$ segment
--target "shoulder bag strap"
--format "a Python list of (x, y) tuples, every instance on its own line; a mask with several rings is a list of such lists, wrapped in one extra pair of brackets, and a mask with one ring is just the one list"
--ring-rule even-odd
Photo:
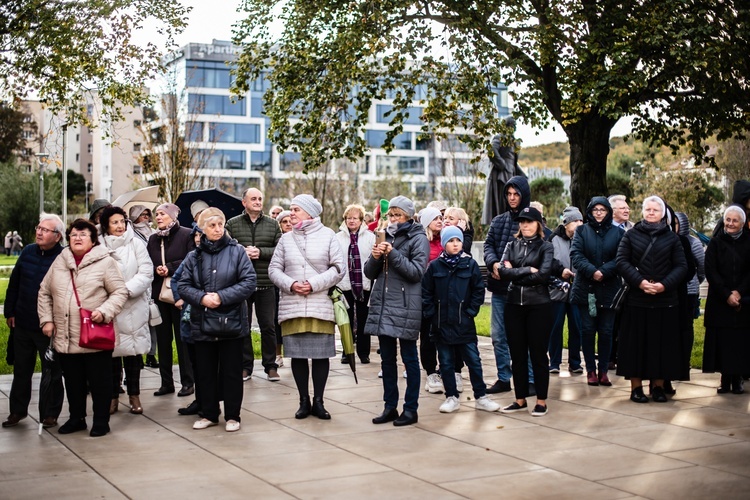
[(300, 252), (304, 259), (318, 274), (322, 274), (307, 258), (305, 253), (299, 243), (295, 234), (293, 233), (292, 232), (292, 236)]
[(161, 244), (160, 242), (161, 249), (162, 266), (166, 267), (165, 256), (165, 251), (164, 238), (161, 238)]
[(196, 258), (198, 270), (198, 276), (200, 283), (200, 285), (205, 292), (205, 285), (203, 281), (202, 265), (203, 261), (202, 257), (202, 253), (199, 248), (196, 248), (195, 253), (196, 251)]
[(81, 309), (81, 302), (80, 302), (75, 283), (73, 270), (71, 268), (70, 272), (73, 289), (76, 298), (77, 304), (79, 309)]
[(642, 265), (643, 262), (650, 251), (653, 245), (656, 240), (656, 236), (655, 235), (651, 237), (651, 240), (649, 244), (641, 258), (638, 265)]

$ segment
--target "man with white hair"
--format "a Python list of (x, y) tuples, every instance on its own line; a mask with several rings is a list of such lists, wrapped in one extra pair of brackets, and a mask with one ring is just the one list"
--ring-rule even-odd
[[(9, 404), (10, 416), (2, 423), (2, 427), (14, 427), (27, 416), (32, 390), (32, 379), (38, 354), (44, 369), (47, 363), (44, 354), (51, 339), (44, 335), (39, 325), (39, 317), (37, 311), (38, 292), (42, 281), (52, 263), (61, 252), (63, 248), (61, 244), (65, 229), (63, 222), (57, 215), (43, 213), (35, 230), (36, 242), (24, 248), (15, 265), (9, 281), (4, 309), (7, 324), (12, 330), (15, 357), (13, 369), (14, 375), (10, 393)], [(62, 380), (62, 375), (58, 366), (54, 363), (50, 381), (51, 395), (44, 413), (38, 416), (44, 428), (55, 427), (62, 408), (64, 394)], [(43, 377), (48, 376), (43, 368)], [(40, 414), (43, 409), (40, 401)]]
[(609, 197), (608, 200), (613, 211), (612, 225), (617, 226), (627, 231), (633, 227), (633, 223), (629, 219), (630, 211), (625, 195), (616, 194)]

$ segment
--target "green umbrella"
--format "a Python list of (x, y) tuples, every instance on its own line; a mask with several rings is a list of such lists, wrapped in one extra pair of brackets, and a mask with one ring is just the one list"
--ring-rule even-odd
[(329, 293), (333, 303), (335, 317), (335, 321), (339, 329), (344, 355), (348, 359), (348, 363), (354, 375), (355, 381), (358, 384), (355, 361), (353, 334), (349, 318), (347, 303), (342, 291), (337, 287), (333, 287)]

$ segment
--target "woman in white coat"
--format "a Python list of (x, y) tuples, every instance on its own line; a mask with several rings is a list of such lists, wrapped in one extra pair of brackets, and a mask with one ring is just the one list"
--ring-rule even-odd
[[(363, 266), (369, 257), (376, 242), (376, 235), (370, 231), (364, 222), (365, 210), (362, 205), (350, 205), (344, 210), (343, 221), (336, 236), (340, 244), (347, 263), (347, 270), (339, 286), (344, 293), (348, 306), (350, 324), (355, 327), (356, 350), (362, 364), (370, 364), (371, 337), (364, 334), (364, 327), (367, 321), (371, 282), (363, 273)], [(347, 358), (342, 355), (342, 363), (347, 363)]]
[[(331, 418), (323, 404), (323, 395), (330, 367), (329, 357), (335, 356), (335, 321), (332, 301), (328, 296), (328, 289), (340, 282), (346, 270), (344, 256), (332, 230), (324, 226), (319, 217), (322, 211), (320, 203), (310, 195), (305, 194), (294, 197), (290, 207), (293, 230), (282, 235), (276, 248), (269, 266), (269, 277), (280, 290), (280, 301), (278, 313), (283, 337), (285, 354), (292, 358), (292, 371), (300, 396), (300, 407), (294, 417), (301, 420), (311, 414), (326, 420)], [(312, 405), (309, 395), (310, 370), (308, 359), (312, 359), (312, 376), (314, 395)]]
[(119, 404), (120, 374), (124, 365), (126, 382), (131, 414), (143, 414), (140, 398), (140, 371), (142, 367), (142, 356), (150, 351), (151, 337), (148, 323), (151, 286), (153, 278), (153, 266), (145, 245), (142, 239), (136, 236), (132, 226), (122, 208), (111, 205), (103, 209), (100, 220), (102, 230), (101, 241), (117, 262), (126, 285), (128, 298), (121, 312), (115, 317), (115, 328), (119, 339), (113, 353), (113, 391), (109, 414), (116, 413)]

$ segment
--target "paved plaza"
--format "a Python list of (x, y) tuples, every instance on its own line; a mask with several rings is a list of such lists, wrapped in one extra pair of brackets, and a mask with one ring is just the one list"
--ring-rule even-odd
[[(421, 392), (418, 425), (400, 428), (370, 423), (383, 407), (378, 356), (373, 352), (374, 363), (358, 366), (359, 385), (355, 385), (350, 369), (334, 357), (325, 400), (333, 420), (293, 419), (299, 401), (288, 364), (280, 370), (281, 382), (268, 382), (258, 361), (253, 379), (245, 383), (241, 431), (227, 434), (222, 425), (199, 431), (191, 429), (194, 417), (179, 416), (176, 410), (192, 399), (151, 395), (159, 384), (158, 370), (146, 369), (141, 373), (143, 416), (128, 414), (127, 395), (121, 396), (120, 411), (111, 417), (111, 434), (92, 439), (87, 432), (59, 435), (56, 427), (37, 436), (36, 404), (33, 400), (29, 416), (13, 429), (0, 429), (0, 499), (127, 498), (161, 499), (184, 498), (302, 498), (389, 499), (498, 498), (519, 499), (570, 498), (737, 499), (750, 497), (750, 394), (717, 396), (718, 375), (693, 373), (693, 381), (676, 384), (677, 394), (668, 404), (629, 402), (629, 382), (612, 375), (613, 387), (588, 387), (584, 375), (551, 375), (548, 416), (535, 418), (523, 412), (509, 415), (476, 411), (466, 372), (460, 412), (442, 415), (437, 410), (444, 397)], [(489, 339), (479, 338), (487, 383), (494, 382), (494, 362)], [(0, 377), (0, 417), (7, 417), (11, 375)], [(493, 395), (502, 405), (512, 402), (512, 394)], [(67, 419), (67, 403), (60, 418), (62, 424)]]

